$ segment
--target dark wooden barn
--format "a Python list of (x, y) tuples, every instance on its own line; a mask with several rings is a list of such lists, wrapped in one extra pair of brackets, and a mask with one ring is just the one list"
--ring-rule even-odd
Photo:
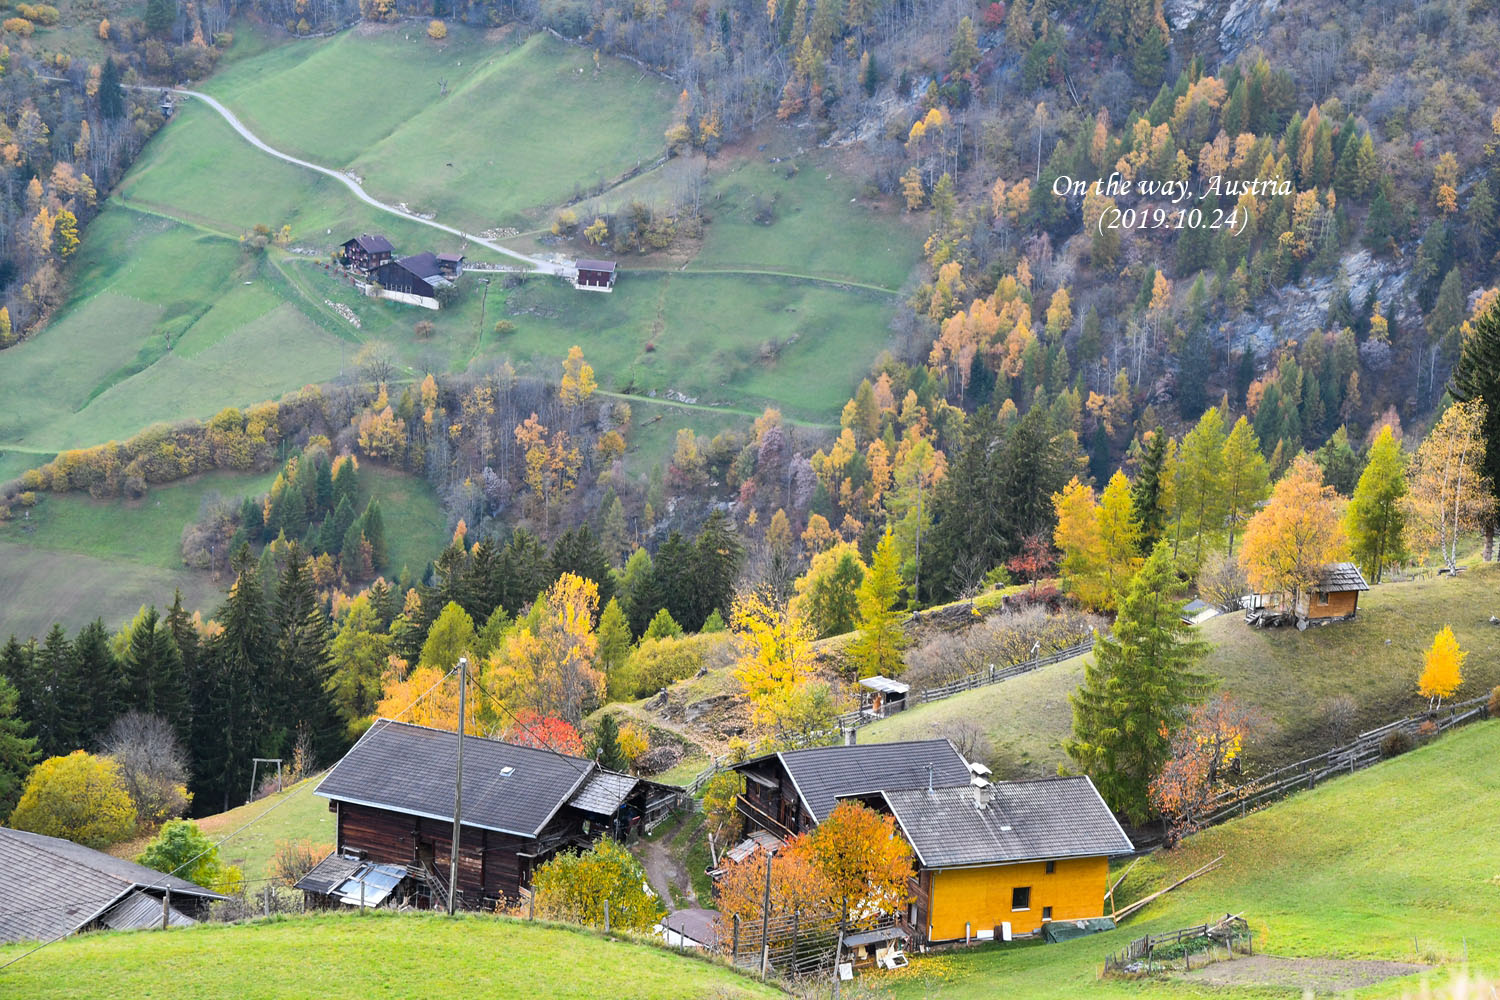
[(362, 234), (345, 242), (342, 246), (344, 261), (351, 268), (367, 273), (392, 260), (394, 249), (388, 239), (381, 235)]
[[(604, 834), (623, 840), (658, 823), (679, 800), (681, 789), (606, 770), (593, 761), (546, 750), (466, 736), (458, 883), (460, 907), (492, 907), (497, 901), (517, 899), (536, 868), (562, 850), (585, 847)], [(454, 733), (380, 719), (323, 780), (314, 792), (329, 799), (336, 821), (334, 857), (399, 867), (406, 872), (406, 886), (390, 894), (432, 906), (445, 906), (452, 839), (457, 737)], [(327, 883), (351, 877), (343, 865), (332, 865)]]
[(461, 254), (447, 253), (440, 253), (435, 256), (439, 272), (442, 276), (452, 279), (457, 278), (462, 272), (465, 256)]
[(616, 275), (616, 264), (612, 261), (590, 260), (585, 259), (577, 261), (577, 276), (575, 280), (575, 287), (588, 290), (612, 291)]
[(47, 941), (84, 930), (160, 928), (164, 918), (170, 926), (190, 925), (205, 914), (211, 902), (225, 897), (193, 883), (62, 839), (0, 827), (0, 943), (22, 940)]
[(423, 275), (403, 261), (387, 261), (371, 272), (371, 278), (385, 291), (423, 299), (435, 299), (435, 289), (430, 279), (433, 275)]

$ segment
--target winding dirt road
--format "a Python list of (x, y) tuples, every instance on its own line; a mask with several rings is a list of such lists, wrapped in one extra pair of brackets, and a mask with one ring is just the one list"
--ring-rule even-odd
[[(267, 144), (251, 131), (223, 104), (208, 94), (188, 89), (170, 88), (170, 92), (200, 100), (215, 111), (245, 140), (264, 153), (291, 164), (329, 176), (344, 185), (361, 201), (373, 207), (404, 219), (454, 235), (528, 265), (538, 273), (571, 277), (574, 269), (571, 262), (563, 262), (530, 256), (508, 248), (492, 241), (433, 220), (421, 217), (379, 200), (368, 193), (359, 182), (345, 173), (290, 155)], [(153, 87), (140, 87), (132, 89), (149, 90), (160, 90)]]

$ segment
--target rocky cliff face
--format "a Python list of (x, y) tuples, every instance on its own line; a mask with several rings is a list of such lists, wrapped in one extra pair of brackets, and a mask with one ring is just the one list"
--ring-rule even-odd
[(1198, 26), (1208, 36), (1217, 26), (1217, 40), (1220, 48), (1225, 56), (1232, 56), (1263, 35), (1282, 5), (1283, 0), (1165, 0), (1164, 12), (1172, 31), (1183, 31)]

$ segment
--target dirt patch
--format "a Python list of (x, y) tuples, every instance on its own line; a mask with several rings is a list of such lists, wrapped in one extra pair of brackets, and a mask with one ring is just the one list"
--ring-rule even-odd
[(1215, 963), (1198, 970), (1176, 974), (1174, 978), (1188, 980), (1215, 986), (1258, 986), (1281, 987), (1318, 993), (1339, 993), (1371, 985), (1393, 977), (1408, 975), (1426, 970), (1428, 966), (1390, 961), (1307, 958), (1286, 958), (1263, 955), (1255, 955)]

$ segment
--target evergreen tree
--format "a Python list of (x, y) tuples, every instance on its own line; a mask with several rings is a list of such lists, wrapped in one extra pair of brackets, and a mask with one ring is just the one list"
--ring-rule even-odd
[(83, 685), (76, 673), (74, 650), (61, 625), (54, 623), (37, 652), (34, 662), (37, 696), (36, 714), (29, 720), (36, 735), (38, 748), (46, 757), (63, 756), (78, 748), (85, 710)]
[(159, 715), (175, 727), (187, 728), (190, 711), (187, 681), (180, 652), (170, 630), (153, 605), (141, 611), (131, 625), (122, 662), (122, 709), (133, 709), (149, 715)]
[(255, 756), (268, 710), (265, 667), (271, 656), (269, 617), (264, 590), (258, 569), (244, 549), (235, 558), (236, 579), (227, 599), (214, 616), (223, 629), (210, 641), (204, 655), (207, 676), (199, 692), (203, 702), (194, 711), (192, 748), (194, 799), (200, 806), (213, 803), (226, 811), (248, 786), (251, 772), (251, 756)]
[(602, 713), (595, 729), (593, 743), (593, 756), (600, 766), (613, 771), (626, 772), (629, 768), (629, 761), (621, 750), (618, 740), (619, 732), (617, 723), (610, 713)]
[(979, 576), (1002, 561), (1007, 553), (1005, 507), (1006, 499), (1000, 488), (998, 466), (1005, 442), (1004, 431), (992, 412), (982, 406), (967, 421), (961, 447), (931, 499), (933, 526), (916, 563), (914, 578), (914, 596), (917, 601), (948, 596), (961, 588), (963, 576)]
[(41, 753), (36, 749), (36, 738), (26, 736), (26, 723), (18, 714), (18, 696), (15, 688), (6, 677), (0, 676), (0, 816), (10, 816), (20, 797), (26, 778), (35, 762), (41, 758)]
[[(658, 550), (654, 563), (651, 592), (648, 596), (654, 605), (652, 612), (665, 608), (674, 620), (681, 623), (695, 622), (694, 610), (698, 598), (694, 591), (694, 548), (674, 530)], [(694, 623), (701, 624), (701, 619)]]
[(890, 677), (898, 676), (904, 669), (902, 653), (907, 641), (900, 627), (901, 612), (897, 610), (901, 582), (898, 570), (898, 558), (892, 531), (888, 528), (873, 553), (871, 565), (857, 592), (859, 614), (858, 633), (848, 649), (848, 656), (856, 665), (859, 677), (882, 675)]
[(518, 613), (521, 608), (529, 605), (556, 580), (558, 575), (552, 566), (550, 558), (537, 536), (523, 528), (517, 528), (501, 555), (501, 567), (505, 585), (501, 605)]
[(654, 562), (645, 548), (637, 548), (628, 559), (619, 580), (619, 596), (622, 608), (626, 613), (632, 634), (638, 636), (643, 633), (656, 609), (649, 604), (655, 599)]
[(327, 687), (332, 671), (331, 646), (334, 631), (316, 595), (310, 567), (303, 551), (294, 544), (288, 554), (286, 566), (280, 581), (272, 620), (271, 655), (266, 676), (271, 688), (267, 700), (267, 712), (260, 744), (266, 755), (291, 759), (298, 736), (304, 732), (310, 740), (314, 759), (309, 764), (332, 759), (341, 747), (342, 728)]
[(1341, 425), (1319, 449), (1313, 456), (1322, 470), (1325, 483), (1335, 488), (1340, 495), (1348, 496), (1352, 493), (1361, 471), (1360, 458), (1349, 443), (1347, 429)]
[(170, 32), (176, 21), (178, 12), (176, 0), (147, 0), (144, 20), (148, 31), (159, 37), (164, 37)]
[(372, 498), (360, 519), (363, 535), (370, 545), (373, 565), (376, 570), (384, 569), (387, 565), (388, 554), (381, 510), (378, 499)]
[(301, 540), (307, 532), (308, 524), (306, 499), (299, 485), (295, 481), (286, 486), (273, 504), (273, 518), (279, 531), (290, 540)]
[(29, 721), (34, 718), (39, 706), (37, 694), (35, 664), (37, 650), (34, 638), (22, 644), (13, 633), (0, 653), (0, 676), (4, 676), (14, 688), (17, 694), (16, 710), (20, 718)]
[(1167, 515), (1165, 500), (1167, 453), (1167, 438), (1162, 427), (1157, 427), (1145, 443), (1142, 458), (1131, 493), (1131, 504), (1139, 529), (1140, 544), (1143, 553), (1149, 553), (1163, 536)]
[(317, 516), (323, 516), (334, 510), (333, 489), (332, 477), (329, 464), (326, 459), (319, 459), (316, 466), (314, 492), (315, 509)]
[(333, 492), (331, 500), (332, 506), (336, 510), (341, 503), (347, 501), (351, 511), (357, 508), (359, 497), (358, 474), (352, 460), (346, 459), (340, 463), (338, 470), (332, 481)]
[(121, 665), (112, 647), (109, 634), (100, 618), (81, 628), (74, 642), (74, 653), (77, 665), (77, 673), (83, 685), (82, 703), (86, 706), (80, 733), (81, 745), (92, 746), (106, 733), (114, 719), (121, 713), (120, 703), (122, 684)]
[(704, 622), (712, 612), (717, 611), (724, 617), (728, 617), (744, 553), (744, 548), (723, 511), (715, 510), (709, 517), (695, 540), (692, 569), (692, 586), (694, 598), (690, 620), (678, 619), (690, 631), (700, 631)]
[(552, 567), (557, 574), (568, 573), (594, 581), (598, 587), (600, 606), (606, 605), (614, 594), (614, 582), (607, 557), (602, 546), (585, 523), (575, 529), (565, 531), (554, 544), (551, 555)]
[(675, 638), (683, 635), (683, 629), (672, 617), (667, 608), (663, 607), (654, 615), (642, 636), (642, 640), (670, 638)]
[(1195, 670), (1209, 648), (1182, 619), (1183, 602), (1168, 596), (1179, 588), (1167, 545), (1159, 542), (1128, 588), (1111, 635), (1097, 635), (1093, 658), (1085, 664), (1084, 682), (1070, 697), (1074, 718), (1073, 737), (1065, 742), (1065, 750), (1082, 771), (1090, 776), (1110, 808), (1124, 813), (1135, 823), (1145, 822), (1150, 812), (1148, 788), (1170, 755), (1171, 736), (1182, 726), (1190, 706), (1207, 694), (1209, 680)]
[(1194, 419), (1203, 413), (1207, 399), (1207, 383), (1213, 367), (1214, 348), (1203, 325), (1198, 323), (1188, 336), (1179, 359), (1177, 390), (1179, 412), (1184, 420)]
[(1224, 457), (1226, 438), (1221, 415), (1216, 407), (1211, 407), (1184, 437), (1180, 457), (1182, 487), (1177, 494), (1177, 517), (1185, 533), (1193, 539), (1193, 567), (1201, 566), (1204, 548), (1224, 528), (1226, 511), (1225, 504)]
[(505, 583), (502, 553), (491, 538), (485, 537), (474, 548), (470, 559), (467, 581), (464, 589), (465, 607), (475, 620), (487, 620), (498, 609), (503, 609), (502, 599)]
[(119, 69), (113, 58), (108, 57), (102, 69), (97, 97), (101, 116), (108, 121), (118, 121), (125, 116), (125, 102)]
[[(1451, 394), (1461, 402), (1483, 401), (1485, 405), (1482, 428), (1484, 454), (1481, 466), (1493, 493), (1500, 494), (1500, 300), (1497, 300), (1467, 324), (1461, 354), (1452, 379)], [(1486, 561), (1493, 558), (1495, 519), (1493, 514), (1484, 520)]]
[(1371, 448), (1368, 462), (1361, 475), (1345, 514), (1345, 525), (1354, 559), (1371, 584), (1379, 584), (1385, 567), (1403, 561), (1408, 557), (1404, 540), (1406, 513), (1403, 501), (1407, 491), (1404, 454), (1388, 425), (1382, 428)]

